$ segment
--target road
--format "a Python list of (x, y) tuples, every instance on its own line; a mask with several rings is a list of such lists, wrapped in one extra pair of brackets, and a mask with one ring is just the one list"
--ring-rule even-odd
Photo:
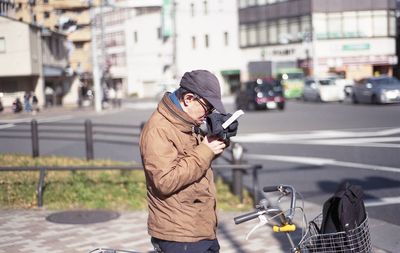
[[(307, 103), (299, 101), (288, 101), (285, 111), (263, 111), (247, 112), (240, 120), (238, 136), (233, 140), (242, 144), (246, 150), (243, 160), (264, 165), (259, 180), (261, 185), (290, 184), (303, 194), (306, 201), (321, 205), (335, 190), (340, 181), (345, 180), (361, 185), (364, 190), (367, 209), (370, 217), (396, 227), (400, 227), (400, 216), (398, 212), (400, 204), (400, 105), (353, 105), (347, 102), (341, 103)], [(145, 103), (135, 103), (127, 101), (123, 110), (96, 114), (91, 113), (75, 115), (61, 120), (61, 122), (82, 122), (89, 117), (94, 123), (109, 123), (138, 125), (149, 117), (155, 105), (151, 100)], [(95, 147), (95, 157), (128, 161), (140, 161), (137, 146), (130, 143), (114, 144), (98, 143)], [(84, 156), (84, 143), (77, 141), (64, 141), (44, 140), (40, 142), (40, 155), (54, 155)], [(30, 142), (25, 138), (1, 138), (0, 152), (18, 152), (30, 154)], [(16, 128), (10, 120), (3, 121), (0, 129)], [(226, 107), (228, 111), (234, 111), (232, 100), (227, 99)], [(398, 238), (390, 250), (400, 249), (398, 243), (400, 236), (391, 235)], [(250, 179), (245, 178), (245, 183), (250, 187)], [(382, 237), (382, 244), (388, 243)]]

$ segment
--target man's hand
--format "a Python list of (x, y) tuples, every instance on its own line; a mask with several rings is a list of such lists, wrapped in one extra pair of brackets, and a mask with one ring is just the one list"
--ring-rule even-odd
[(214, 155), (217, 155), (223, 152), (223, 151), (226, 146), (226, 144), (221, 140), (217, 138), (219, 137), (213, 136), (207, 136), (203, 139), (202, 143), (206, 144), (209, 148), (213, 151)]

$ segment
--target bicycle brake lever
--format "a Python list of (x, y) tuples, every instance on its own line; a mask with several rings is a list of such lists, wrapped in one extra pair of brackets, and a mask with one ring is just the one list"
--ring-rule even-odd
[(259, 220), (260, 220), (259, 223), (250, 230), (246, 237), (246, 241), (247, 240), (249, 239), (251, 234), (257, 230), (259, 228), (267, 224), (268, 222), (267, 218), (266, 218), (263, 214), (258, 216)]

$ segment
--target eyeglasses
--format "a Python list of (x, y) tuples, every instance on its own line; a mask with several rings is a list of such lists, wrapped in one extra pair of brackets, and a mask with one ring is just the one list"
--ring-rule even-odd
[(208, 105), (204, 102), (198, 97), (195, 97), (196, 99), (202, 107), (207, 115), (212, 113), (214, 109), (212, 106)]

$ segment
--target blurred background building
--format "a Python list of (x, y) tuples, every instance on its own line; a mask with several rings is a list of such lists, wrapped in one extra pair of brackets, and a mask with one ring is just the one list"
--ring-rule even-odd
[(270, 61), (278, 64), (278, 66), (302, 68), (306, 74), (319, 75), (325, 75), (329, 73), (337, 73), (351, 79), (358, 79), (365, 76), (380, 74), (393, 74), (393, 67), (397, 65), (396, 44), (396, 0), (377, 0), (373, 1), (353, 0), (339, 0), (335, 1), (327, 0), (239, 0), (239, 9), (240, 46), (243, 51), (244, 61), (251, 62)]
[[(34, 35), (40, 40), (36, 67), (28, 71), (19, 71), (10, 64), (0, 70), (0, 91), (11, 96), (27, 91), (34, 91), (40, 98), (45, 96), (45, 90), (55, 93), (53, 104), (76, 104), (84, 96), (93, 95), (93, 62), (97, 62), (101, 89), (98, 95), (105, 99), (109, 88), (121, 88), (125, 96), (152, 97), (175, 88), (184, 72), (194, 69), (208, 69), (220, 79), (224, 95), (236, 92), (241, 83), (259, 75), (274, 76), (280, 68), (299, 68), (307, 75), (324, 75), (335, 73), (352, 79), (381, 74), (398, 74), (398, 53), (396, 49), (398, 10), (395, 0), (240, 0), (79, 0), (0, 0), (1, 26), (25, 27), (25, 40), (17, 36), (16, 30), (0, 29), (0, 61), (3, 67), (22, 50), (32, 58), (26, 62), (33, 62), (35, 53), (31, 46)], [(96, 30), (93, 38), (92, 27)]]

